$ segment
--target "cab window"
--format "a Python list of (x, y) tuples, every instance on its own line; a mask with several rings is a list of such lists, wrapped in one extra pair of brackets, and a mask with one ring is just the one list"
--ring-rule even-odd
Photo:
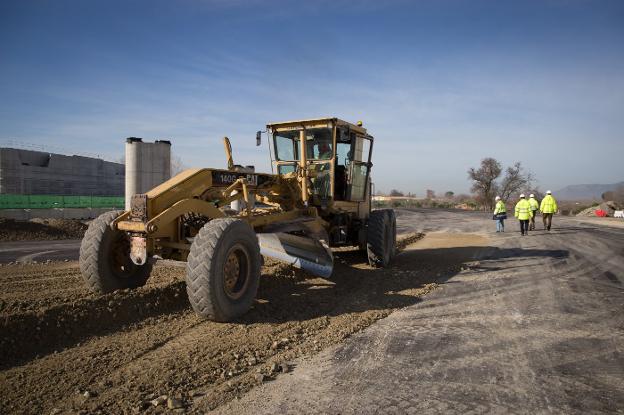
[(357, 136), (354, 141), (353, 154), (354, 162), (353, 160), (351, 171), (351, 183), (348, 196), (350, 200), (357, 201), (364, 200), (366, 193), (366, 185), (370, 167), (369, 162), (370, 160), (371, 140), (362, 136)]
[(333, 155), (332, 148), (332, 130), (328, 128), (317, 128), (315, 129), (307, 129), (306, 132), (307, 158), (313, 160), (327, 160), (331, 159)]
[[(332, 144), (332, 128), (314, 128), (305, 130), (307, 158), (310, 160), (329, 160), (333, 157)], [(279, 161), (296, 161), (300, 159), (299, 140), (300, 130), (292, 130), (290, 131), (281, 131), (274, 134), (275, 157)]]
[(286, 161), (299, 160), (299, 131), (293, 131), (275, 132), (274, 138), (276, 159), (281, 161), (286, 160)]
[(335, 176), (335, 189), (334, 196), (336, 200), (340, 200), (359, 201), (364, 200), (366, 193), (366, 188), (370, 167), (369, 162), (372, 143), (370, 137), (362, 136), (348, 129), (340, 128), (337, 132), (336, 165)]

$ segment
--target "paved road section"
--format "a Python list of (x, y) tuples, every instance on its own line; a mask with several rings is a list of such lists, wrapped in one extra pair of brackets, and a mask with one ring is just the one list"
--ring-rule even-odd
[(77, 260), (79, 256), (80, 240), (53, 240), (51, 241), (28, 241), (0, 242), (0, 263), (19, 262), (25, 263), (35, 261), (40, 262), (48, 260), (52, 260), (56, 261), (63, 260)]
[[(241, 399), (219, 409), (221, 413), (254, 414), (303, 413), (624, 413), (624, 230), (581, 224), (577, 221), (556, 217), (551, 233), (539, 230), (526, 237), (520, 237), (516, 221), (507, 221), (507, 234), (493, 234), (494, 223), (483, 215), (433, 211), (400, 211), (399, 227), (428, 231), (429, 235), (396, 258), (426, 254), (423, 258), (469, 252), (473, 258), (459, 274), (440, 277), (441, 288), (424, 297), (423, 301), (396, 312), (349, 339), (345, 344), (325, 351), (309, 360), (297, 362), (293, 371), (255, 389)], [(488, 246), (467, 246), (451, 242), (466, 232), (488, 237)]]

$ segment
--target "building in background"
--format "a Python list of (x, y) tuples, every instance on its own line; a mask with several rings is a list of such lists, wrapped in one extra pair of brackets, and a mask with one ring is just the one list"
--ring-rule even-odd
[(125, 164), (106, 161), (99, 158), (76, 155), (65, 155), (47, 152), (13, 148), (0, 148), (0, 216), (14, 219), (47, 218), (71, 218), (82, 219), (93, 218), (105, 211), (113, 209), (124, 209), (133, 194), (146, 192), (170, 178), (171, 166), (171, 142), (164, 140), (158, 140), (152, 143), (143, 142), (142, 139), (133, 137), (126, 139)]
[(0, 148), (0, 194), (23, 195), (54, 195), (77, 196), (114, 196), (123, 197), (125, 177), (124, 165), (95, 158), (73, 155), (69, 156), (45, 152), (10, 148)]

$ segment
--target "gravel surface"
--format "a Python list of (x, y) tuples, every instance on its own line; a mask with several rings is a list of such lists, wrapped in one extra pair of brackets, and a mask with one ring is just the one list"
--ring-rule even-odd
[[(440, 287), (418, 302), (392, 314), (363, 331), (315, 356), (298, 360), (293, 371), (219, 408), (218, 413), (252, 414), (381, 413), (436, 413), (453, 414), (512, 413), (529, 414), (542, 413), (573, 414), (624, 413), (624, 250), (624, 230), (609, 227), (580, 225), (579, 221), (556, 216), (551, 233), (539, 229), (526, 237), (519, 236), (517, 221), (507, 221), (507, 233), (494, 234), (494, 223), (484, 214), (420, 210), (415, 212), (415, 228), (424, 229), (434, 226), (444, 232), (429, 232), (425, 238), (403, 254), (402, 262), (413, 256), (427, 262), (436, 258), (463, 254), (472, 257), (458, 274), (441, 276), (437, 281)], [(475, 240), (466, 246), (467, 231), (487, 238), (487, 246), (478, 246)]]
[[(4, 289), (0, 296), (0, 395), (4, 413), (103, 413), (158, 412), (165, 408), (201, 413), (242, 395), (251, 388), (292, 370), (290, 363), (298, 357), (312, 355), (351, 336), (397, 309), (418, 302), (422, 296), (435, 288), (434, 271), (460, 265), (451, 263), (422, 265), (398, 262), (391, 268), (383, 270), (369, 268), (361, 252), (350, 250), (338, 252), (334, 277), (330, 280), (312, 277), (275, 262), (265, 263), (257, 302), (251, 312), (235, 323), (215, 323), (201, 319), (190, 310), (184, 286), (185, 267), (166, 261), (158, 263), (147, 285), (139, 289), (103, 295), (91, 294), (84, 288), (76, 261), (0, 265), (0, 280)], [(406, 250), (423, 235), (404, 234), (399, 247)]]
[(257, 302), (251, 312), (235, 323), (213, 323), (194, 315), (186, 299), (183, 264), (160, 261), (145, 288), (99, 296), (85, 291), (76, 261), (0, 265), (0, 397), (3, 413), (204, 413), (211, 409), (238, 414), (255, 413), (488, 412), (615, 412), (624, 406), (622, 291), (622, 230), (585, 224), (556, 216), (552, 233), (537, 231), (522, 239), (515, 230), (516, 223), (509, 220), (507, 234), (495, 234), (488, 214), (435, 210), (397, 211), (398, 230), (403, 235), (402, 250), (389, 269), (370, 269), (361, 253), (348, 250), (337, 252), (333, 279), (315, 278), (273, 262), (265, 263)]

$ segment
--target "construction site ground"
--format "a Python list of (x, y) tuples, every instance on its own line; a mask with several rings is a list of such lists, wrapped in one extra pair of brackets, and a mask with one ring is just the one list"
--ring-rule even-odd
[(397, 211), (398, 232), (403, 238), (400, 253), (388, 269), (371, 269), (360, 252), (349, 250), (338, 251), (333, 279), (313, 278), (276, 263), (265, 263), (257, 304), (243, 319), (232, 323), (213, 323), (196, 316), (189, 307), (184, 284), (184, 264), (162, 261), (144, 288), (101, 296), (88, 293), (82, 283), (77, 262), (68, 257), (37, 263), (27, 260), (0, 266), (0, 396), (3, 413), (204, 413), (211, 410), (223, 413), (452, 413), (493, 412), (618, 413), (624, 406), (624, 230), (555, 216), (553, 232), (539, 230), (521, 238), (514, 220), (507, 221), (507, 233), (496, 235), (490, 215), (472, 212), (433, 210)]
[(87, 229), (87, 225), (84, 221), (69, 219), (44, 219), (36, 218), (29, 220), (17, 220), (6, 218), (0, 218), (0, 242), (13, 241), (33, 241), (37, 240), (44, 241), (74, 239), (81, 239)]

